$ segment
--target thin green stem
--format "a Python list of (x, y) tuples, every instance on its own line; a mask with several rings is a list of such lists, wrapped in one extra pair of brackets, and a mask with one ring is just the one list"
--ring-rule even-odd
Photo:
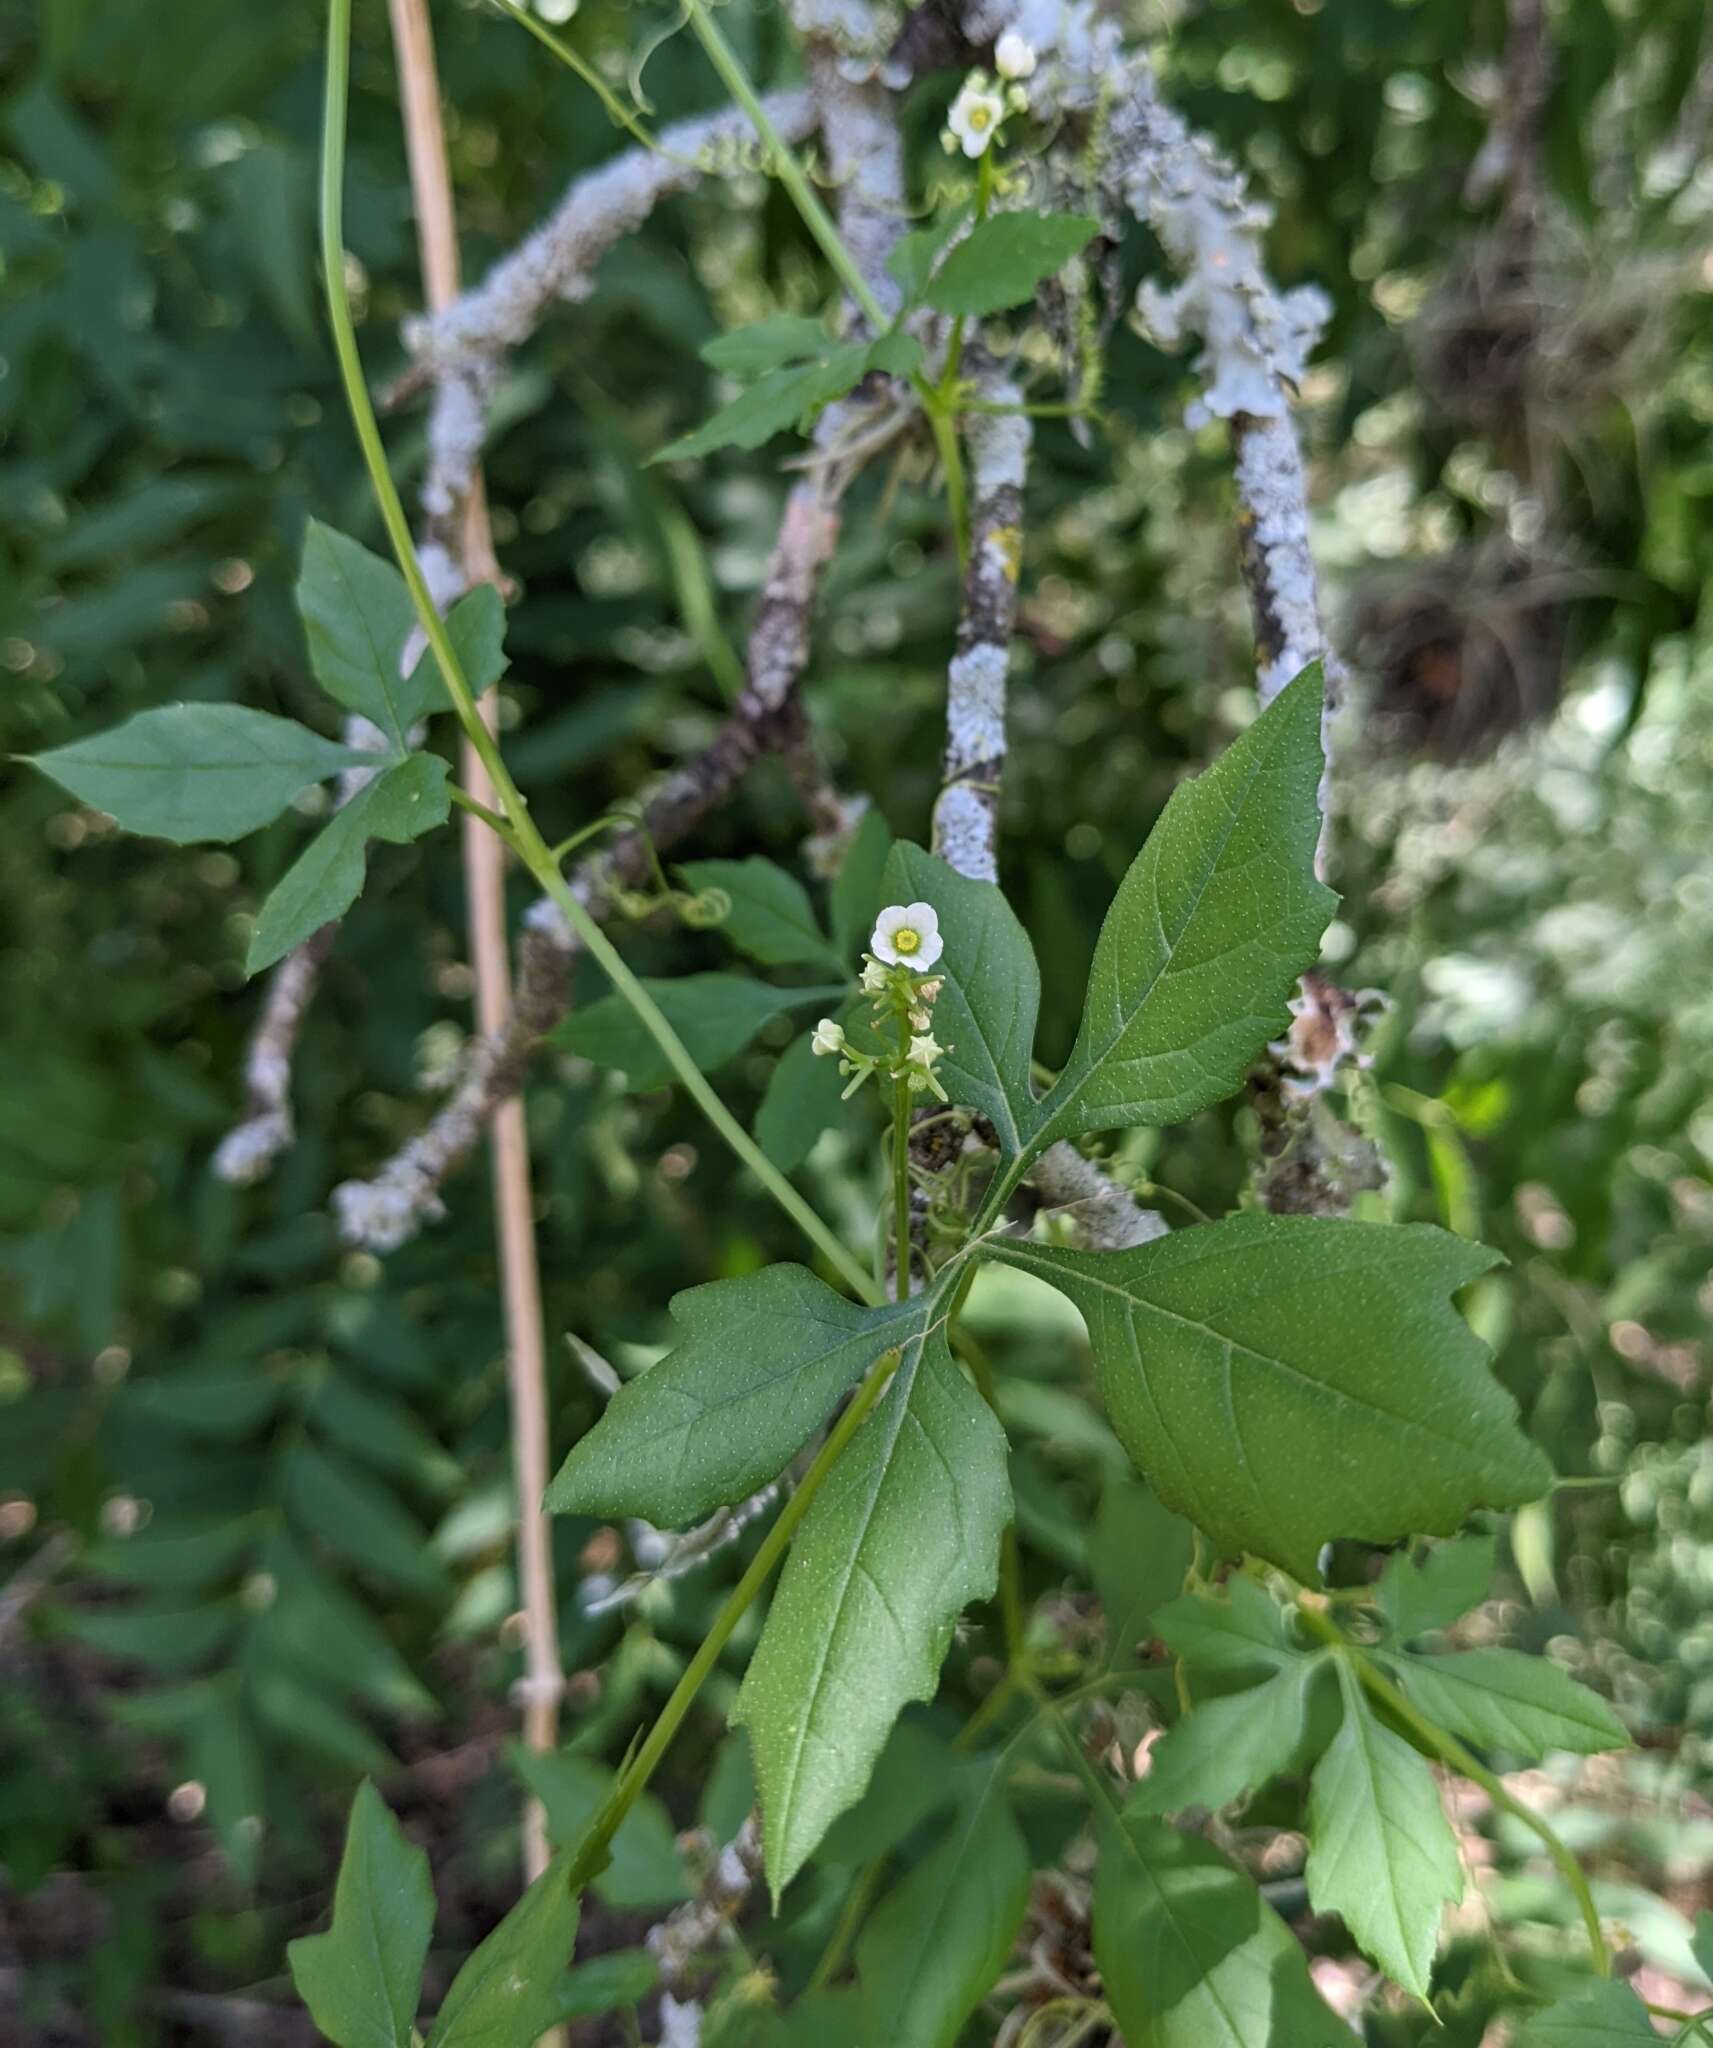
[(481, 717), (460, 661), (425, 582), (403, 506), (391, 475), (364, 377), (343, 273), (343, 192), (352, 0), (329, 0), (321, 201), (322, 263), (336, 353), (349, 410), (389, 541), (461, 726), (486, 770), (509, 823), (518, 856), (662, 1051), (675, 1076), (727, 1144), (858, 1297), (877, 1304), (884, 1296), (838, 1238), (761, 1151), (713, 1090), (671, 1026), (583, 904), (570, 891), (504, 761), (495, 738)]
[(643, 127), (631, 110), (625, 107), (595, 69), (549, 27), (515, 0), (492, 0), (494, 4), (545, 47), (595, 94), (611, 119), (634, 137), (645, 149), (670, 161), (695, 168), (690, 161), (665, 150)]
[(859, 1871), (848, 1890), (831, 1934), (805, 1988), (806, 1996), (827, 1988), (843, 1966), (881, 1882), (888, 1859), (883, 1855), (874, 1858)]
[(448, 783), (448, 795), (454, 804), (480, 818), (515, 852), (515, 840), (507, 820), (454, 783)]
[(1400, 1689), (1314, 1605), (1306, 1601), (1298, 1608), (1307, 1626), (1347, 1660), (1365, 1690), (1414, 1733), (1431, 1752), (1487, 1793), (1490, 1799), (1538, 1837), (1575, 1898), (1588, 1935), (1594, 1967), (1601, 1976), (1611, 1975), (1611, 1960), (1590, 1886), (1579, 1862), (1550, 1824), (1517, 1798), (1468, 1748), (1421, 1713)]
[[(910, 1088), (907, 1078), (900, 1076), (893, 1085), (893, 1126), (894, 1298), (902, 1301), (909, 1292), (911, 1261), (909, 1148), (910, 1136)], [(904, 1025), (905, 1052), (908, 1048), (908, 1023)]]
[(823, 1482), (888, 1385), (902, 1358), (902, 1351), (892, 1350), (882, 1356), (860, 1387), (764, 1539), (755, 1556), (725, 1603), (643, 1742), (621, 1774), (607, 1802), (579, 1846), (568, 1871), (572, 1887), (579, 1890), (605, 1865), (607, 1848), (617, 1830), (645, 1788), (728, 1641), (781, 1558)]
[(685, 12), (693, 29), (730, 94), (747, 115), (768, 150), (771, 166), (819, 246), (876, 335), (886, 330), (890, 322), (803, 171), (768, 116), (760, 98), (738, 58), (703, 0), (685, 0)]
[(944, 473), (948, 504), (960, 570), (967, 569), (969, 550), (969, 517), (967, 491), (961, 450), (954, 419), (931, 386), (922, 383), (919, 388)]

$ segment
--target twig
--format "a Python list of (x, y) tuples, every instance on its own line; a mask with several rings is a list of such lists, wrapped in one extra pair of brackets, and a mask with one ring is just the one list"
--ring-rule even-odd
[(303, 1023), (338, 930), (330, 923), (286, 956), (270, 976), (259, 1019), (251, 1036), (245, 1063), (246, 1098), (244, 1119), (227, 1134), (214, 1154), (213, 1169), (222, 1180), (246, 1186), (266, 1176), (276, 1158), (294, 1142), (295, 1123), (291, 1105), (292, 1064)]
[[(508, 1351), (519, 1576), (525, 1622), (524, 1741), (532, 1751), (549, 1752), (556, 1746), (559, 1704), (563, 1691), (550, 1527), (540, 1505), (549, 1477), (545, 1349), (527, 1139), (521, 1103), (515, 1096), (498, 1107), (491, 1129), (491, 1171)], [(425, 289), (431, 308), (452, 303), (458, 290), (457, 236), (427, 0), (389, 0)], [(499, 1029), (511, 1008), (505, 925), (503, 844), (479, 817), (464, 815), (461, 834), (479, 1024), (485, 1036)], [(460, 497), (437, 496), (449, 487), (444, 463), (432, 464), (424, 511), (437, 532), (456, 537), (456, 563), (463, 585), (500, 580), (480, 472), (472, 460)], [(524, 1815), (524, 1871), (528, 1882), (545, 1870), (550, 1854), (543, 1806), (531, 1798)], [(480, 758), (466, 740), (461, 770), (464, 785), (477, 802), (492, 806), (495, 794)], [(436, 395), (437, 415), (450, 394), (460, 406), (469, 394), (461, 380), (448, 378)], [(497, 705), (492, 697), (480, 708), (490, 730), (497, 730)]]

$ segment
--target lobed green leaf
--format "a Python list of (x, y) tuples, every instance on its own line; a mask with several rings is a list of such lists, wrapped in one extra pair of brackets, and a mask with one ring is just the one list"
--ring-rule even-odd
[[(997, 214), (976, 224), (946, 257), (921, 294), (926, 303), (942, 313), (981, 318), (1031, 300), (1041, 282), (1058, 271), (1099, 232), (1099, 220), (1089, 215), (1044, 213), (1022, 210)], [(913, 272), (920, 266), (914, 251), (908, 260)]]
[(1191, 1517), (1224, 1553), (1253, 1552), (1312, 1582), (1322, 1545), (1342, 1536), (1383, 1543), (1413, 1532), (1450, 1533), (1476, 1508), (1517, 1505), (1545, 1491), (1551, 1471), (1517, 1427), (1515, 1403), (1490, 1375), (1487, 1355), (1448, 1297), (1495, 1262), (1496, 1254), (1427, 1226), (1392, 1226), (1245, 1213), (1118, 1252), (1093, 1253), (996, 1238), (984, 1254), (1051, 1281), (1074, 1300), (1087, 1322), (1101, 1394), (1120, 1439), (1164, 1504)]
[(1474, 1744), (1536, 1760), (1555, 1749), (1587, 1754), (1629, 1746), (1628, 1732), (1607, 1702), (1574, 1680), (1549, 1658), (1493, 1647), (1435, 1656), (1387, 1655), (1384, 1660), (1414, 1704), (1438, 1726)]

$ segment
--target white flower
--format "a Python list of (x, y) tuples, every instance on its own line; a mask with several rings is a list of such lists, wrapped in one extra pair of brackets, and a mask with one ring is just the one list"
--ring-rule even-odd
[(1006, 113), (1005, 101), (989, 89), (984, 74), (977, 72), (969, 76), (949, 111), (947, 132), (961, 148), (966, 157), (972, 159), (982, 156), (997, 133)]
[(920, 902), (889, 906), (880, 913), (871, 936), (870, 949), (877, 958), (891, 965), (903, 965), (915, 969), (927, 969), (940, 959), (943, 948), (936, 911), (929, 903)]
[(816, 1024), (811, 1041), (813, 1054), (820, 1056), (835, 1055), (844, 1051), (846, 1039), (844, 1030), (836, 1020), (824, 1017)]
[(945, 1050), (931, 1033), (912, 1036), (907, 1053), (907, 1061), (927, 1071), (931, 1071), (940, 1054)]
[(872, 994), (880, 994), (888, 988), (890, 978), (884, 962), (871, 958), (866, 961), (860, 978), (862, 988)]
[(1009, 30), (1000, 36), (995, 49), (995, 63), (1000, 76), (1008, 80), (1023, 80), (1032, 76), (1037, 66), (1037, 53), (1033, 46), (1014, 30)]

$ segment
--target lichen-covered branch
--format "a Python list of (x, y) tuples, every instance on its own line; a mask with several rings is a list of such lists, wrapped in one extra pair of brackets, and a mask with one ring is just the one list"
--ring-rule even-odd
[[(965, 429), (971, 475), (970, 548), (947, 687), (946, 740), (941, 791), (933, 816), (933, 850), (960, 874), (989, 882), (997, 880), (997, 833), (1000, 789), (1006, 746), (1006, 685), (1021, 557), (1023, 488), (1031, 439), (1031, 421), (1021, 413), (971, 413)], [(1008, 380), (988, 374), (976, 386), (986, 404), (1021, 405), (1021, 392)]]
[(286, 956), (270, 975), (260, 1017), (252, 1034), (245, 1060), (245, 1118), (226, 1135), (215, 1152), (212, 1168), (220, 1179), (246, 1186), (266, 1176), (273, 1163), (293, 1142), (296, 1128), (291, 1103), (293, 1061), (302, 1026), (338, 928), (329, 924)]

